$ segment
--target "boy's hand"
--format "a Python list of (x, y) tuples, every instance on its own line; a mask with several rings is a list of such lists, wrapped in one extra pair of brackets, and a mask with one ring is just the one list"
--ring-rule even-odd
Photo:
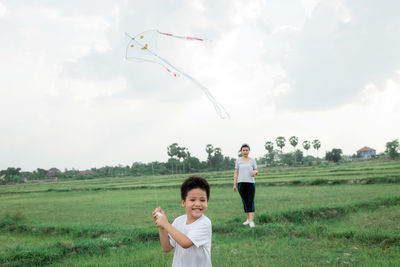
[(161, 208), (159, 207), (155, 209), (152, 214), (152, 215), (155, 220), (157, 216), (163, 216), (163, 214), (161, 212)]
[(254, 177), (255, 177), (256, 174), (257, 176), (258, 172), (259, 171), (255, 170), (253, 172), (252, 170), (251, 176)]
[(233, 187), (233, 192), (236, 192), (237, 191), (236, 184), (234, 184)]
[[(169, 223), (164, 211), (159, 207), (155, 209), (152, 214), (156, 224), (158, 227), (163, 228), (165, 227), (165, 225), (169, 224)], [(159, 212), (163, 215), (161, 216), (157, 215), (158, 211)]]
[(166, 229), (165, 228), (169, 223), (167, 217), (166, 218), (165, 213), (163, 213), (163, 216), (157, 216), (157, 219), (155, 221), (156, 225), (160, 228)]
[(161, 207), (157, 207), (153, 212), (152, 215), (154, 220), (156, 221), (158, 216), (159, 216), (159, 213), (164, 214), (165, 214), (164, 211), (162, 211)]

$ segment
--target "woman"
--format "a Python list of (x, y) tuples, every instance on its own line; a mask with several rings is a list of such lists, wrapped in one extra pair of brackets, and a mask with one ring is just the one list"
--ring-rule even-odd
[(254, 206), (255, 188), (255, 180), (254, 178), (258, 173), (257, 167), (255, 159), (249, 157), (250, 148), (248, 144), (243, 144), (240, 149), (241, 155), (236, 161), (235, 167), (234, 178), (233, 191), (236, 192), (238, 188), (238, 190), (243, 202), (244, 209), (247, 219), (242, 225), (248, 225), (252, 228), (255, 227), (254, 220), (254, 214), (255, 210)]

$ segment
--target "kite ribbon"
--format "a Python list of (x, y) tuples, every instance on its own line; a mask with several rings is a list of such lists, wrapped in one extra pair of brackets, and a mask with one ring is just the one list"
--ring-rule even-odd
[(180, 39), (190, 40), (201, 41), (205, 41), (206, 39), (199, 38), (195, 37), (181, 36), (174, 35), (169, 33), (165, 33), (158, 31), (156, 31), (160, 34)]

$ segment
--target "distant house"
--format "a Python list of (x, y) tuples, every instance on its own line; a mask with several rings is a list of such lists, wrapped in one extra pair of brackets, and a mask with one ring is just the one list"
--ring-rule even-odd
[(375, 157), (376, 155), (376, 150), (369, 147), (364, 147), (360, 149), (357, 152), (357, 156), (361, 158), (367, 159), (368, 158)]
[(55, 177), (57, 173), (61, 173), (62, 172), (58, 169), (56, 168), (52, 168), (47, 172), (46, 177)]
[(90, 170), (86, 170), (84, 171), (80, 171), (78, 172), (82, 175), (94, 175), (97, 173), (94, 171)]

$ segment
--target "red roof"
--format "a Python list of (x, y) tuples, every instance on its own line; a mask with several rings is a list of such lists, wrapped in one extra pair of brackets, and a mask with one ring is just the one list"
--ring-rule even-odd
[(374, 149), (366, 146), (362, 148), (357, 151), (358, 152), (373, 151), (377, 151)]
[(55, 175), (56, 173), (60, 173), (62, 172), (58, 169), (56, 168), (52, 168), (47, 172), (46, 177)]

